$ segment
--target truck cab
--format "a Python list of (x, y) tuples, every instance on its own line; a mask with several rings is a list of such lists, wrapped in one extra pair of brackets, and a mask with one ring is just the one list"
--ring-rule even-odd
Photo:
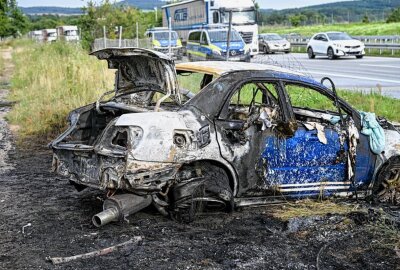
[(212, 23), (220, 23), (229, 24), (229, 13), (232, 12), (232, 25), (235, 30), (241, 35), (244, 41), (251, 49), (251, 55), (253, 56), (259, 53), (258, 44), (258, 29), (256, 11), (254, 4), (252, 0), (240, 0), (236, 1), (224, 0), (219, 0), (217, 1), (210, 1), (210, 18), (212, 18)]
[(77, 26), (61, 26), (57, 27), (57, 34), (59, 39), (68, 42), (77, 42), (80, 40)]
[(43, 32), (43, 38), (45, 42), (55, 42), (57, 39), (57, 30), (55, 29), (45, 29), (41, 32)]
[(182, 39), (183, 44), (186, 45), (189, 36), (189, 32), (216, 24), (225, 24), (225, 27), (229, 22), (229, 14), (232, 13), (232, 26), (242, 37), (247, 46), (249, 47), (251, 56), (258, 54), (258, 27), (256, 17), (256, 9), (252, 0), (238, 0), (234, 1), (230, 0), (186, 0), (188, 1), (175, 2), (162, 7), (163, 23), (163, 27), (170, 27), (169, 22), (171, 22), (171, 28), (176, 31)]

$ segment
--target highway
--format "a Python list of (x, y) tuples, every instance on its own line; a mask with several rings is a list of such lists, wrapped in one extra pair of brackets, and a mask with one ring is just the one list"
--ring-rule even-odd
[(381, 85), (381, 93), (388, 96), (395, 97), (400, 99), (400, 58), (380, 57), (365, 57), (362, 59), (357, 59), (354, 57), (347, 57), (334, 60), (330, 60), (326, 57), (316, 57), (316, 59), (308, 59), (307, 54), (302, 54), (293, 53), (289, 54), (269, 54), (271, 55), (260, 54), (254, 57), (252, 62), (278, 65), (284, 67), (301, 72), (318, 80), (326, 76), (332, 78), (338, 89), (345, 89), (363, 91), (378, 91), (378, 85)]

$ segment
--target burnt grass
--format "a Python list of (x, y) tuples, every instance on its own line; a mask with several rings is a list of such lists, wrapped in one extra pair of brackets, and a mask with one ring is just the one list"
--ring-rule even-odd
[[(160, 215), (151, 207), (128, 218), (125, 222), (114, 223), (98, 229), (91, 224), (91, 217), (101, 210), (104, 193), (91, 189), (87, 189), (79, 193), (66, 180), (50, 172), (51, 162), (51, 152), (44, 150), (14, 150), (9, 154), (14, 168), (0, 175), (0, 269), (399, 269), (400, 259), (393, 248), (381, 243), (384, 239), (366, 228), (372, 221), (368, 214), (354, 213), (344, 216), (336, 215), (308, 218), (294, 218), (288, 222), (274, 218), (271, 214), (275, 206), (242, 209), (233, 213), (212, 213), (200, 216), (196, 221), (190, 224), (182, 224)], [(46, 257), (63, 257), (85, 253), (104, 248), (127, 241), (135, 236), (142, 236), (144, 240), (137, 244), (107, 255), (55, 265), (48, 261)]]

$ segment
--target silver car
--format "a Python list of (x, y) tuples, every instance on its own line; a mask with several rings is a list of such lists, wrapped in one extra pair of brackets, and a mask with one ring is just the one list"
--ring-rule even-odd
[(279, 35), (275, 33), (266, 33), (264, 34), (260, 34), (259, 37), (259, 50), (265, 53), (266, 54), (278, 52), (290, 53), (291, 47), (291, 45), (289, 41)]

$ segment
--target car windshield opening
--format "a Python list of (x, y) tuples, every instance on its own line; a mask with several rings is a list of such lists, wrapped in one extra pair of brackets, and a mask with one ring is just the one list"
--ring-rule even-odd
[[(254, 10), (249, 10), (251, 11), (240, 11), (232, 12), (232, 22), (235, 24), (252, 24), (256, 22), (256, 14)], [(222, 16), (222, 23), (229, 23), (229, 12), (225, 12)]]
[(274, 41), (283, 40), (283, 39), (280, 35), (276, 34), (269, 34), (267, 35), (263, 35), (262, 37), (267, 40)]
[[(228, 32), (227, 30), (222, 30), (224, 31), (210, 31), (209, 33), (210, 41), (211, 43), (218, 42), (227, 42), (227, 38)], [(234, 41), (240, 41), (242, 40), (240, 35), (235, 31), (231, 31), (231, 34), (230, 41), (236, 42)]]
[(66, 30), (64, 33), (65, 36), (77, 36), (77, 31), (75, 30)]
[[(154, 35), (154, 39), (159, 40), (168, 40), (169, 38), (169, 32), (167, 31), (165, 32), (155, 32)], [(177, 33), (175, 32), (171, 32), (171, 39), (174, 40), (178, 39)]]
[(354, 38), (352, 38), (346, 33), (329, 33), (327, 34), (330, 40), (351, 40)]

